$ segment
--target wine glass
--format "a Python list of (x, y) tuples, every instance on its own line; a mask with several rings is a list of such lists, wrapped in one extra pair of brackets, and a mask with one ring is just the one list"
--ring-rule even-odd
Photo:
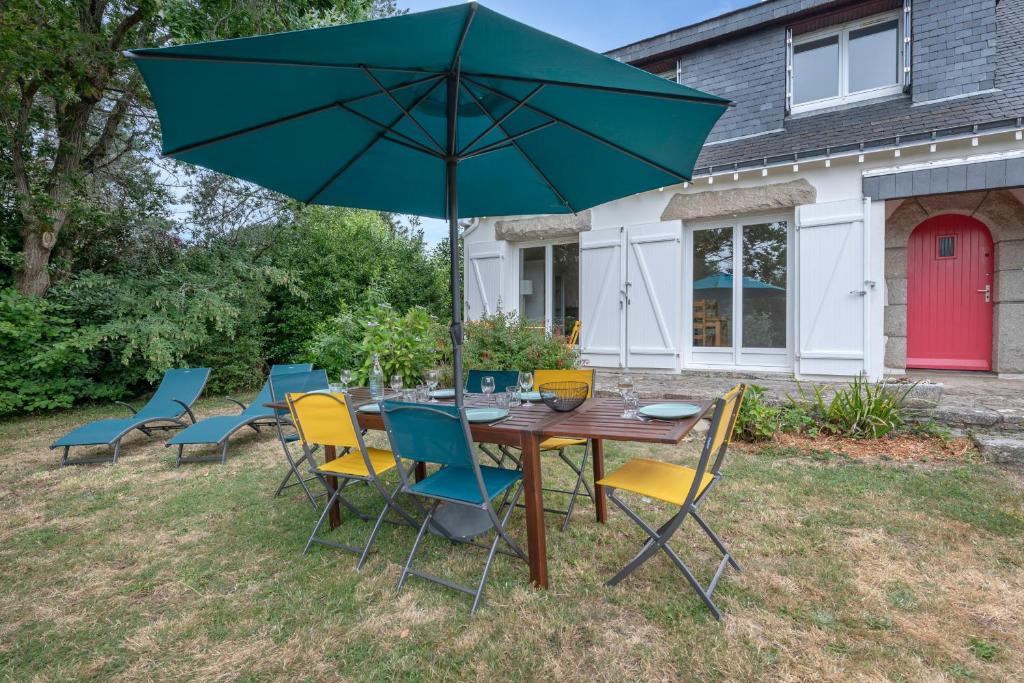
[(401, 394), (404, 384), (403, 378), (400, 373), (394, 373), (390, 379), (390, 386), (397, 396)]
[(518, 376), (519, 385), (523, 393), (522, 399), (524, 407), (528, 408), (533, 406), (525, 394), (532, 389), (534, 380), (532, 371), (521, 371)]
[(623, 417), (627, 417), (628, 408), (626, 404), (627, 395), (628, 396), (634, 392), (634, 384), (632, 378), (628, 375), (624, 375), (620, 377), (618, 384), (618, 392), (623, 402), (624, 410)]
[(431, 394), (430, 402), (438, 402), (438, 399), (433, 394), (439, 383), (439, 371), (435, 369), (425, 371), (424, 376), (428, 389)]
[(352, 370), (348, 369), (343, 369), (340, 373), (340, 380), (343, 390), (347, 390), (348, 386), (352, 379), (353, 375)]
[(495, 378), (492, 376), (485, 376), (481, 378), (481, 391), (485, 397), (489, 397), (495, 390)]

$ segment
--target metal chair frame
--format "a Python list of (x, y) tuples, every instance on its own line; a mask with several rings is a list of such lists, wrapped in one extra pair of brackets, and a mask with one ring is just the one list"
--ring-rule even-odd
[[(412, 494), (412, 499), (419, 510), (425, 514), (398, 583), (398, 591), (402, 588), (410, 575), (430, 581), (473, 596), (471, 614), (476, 614), (495, 556), (499, 551), (499, 544), (503, 541), (511, 552), (505, 552), (528, 563), (528, 556), (507, 534), (506, 525), (523, 491), (522, 480), (506, 488), (497, 507), (487, 492), (478, 458), (474, 454), (473, 441), (464, 409), (456, 416), (447, 410), (437, 408), (429, 405), (386, 401), (381, 403), (381, 411), (395, 458), (400, 459), (401, 453), (393, 446), (397, 443), (391, 415), (399, 411), (414, 410), (436, 415), (447, 420), (459, 419), (469, 461), (483, 502), (478, 505), (461, 500), (425, 494), (412, 490), (408, 472), (399, 468), (402, 480), (401, 491)], [(495, 535), (488, 548), (488, 554), (480, 580), (475, 589), (412, 567), (427, 528), (433, 527), (450, 540), (479, 547), (483, 545), (453, 537), (435, 518), (437, 508), (442, 502), (486, 511)], [(420, 498), (433, 499), (433, 504), (427, 509), (419, 502)], [(507, 505), (507, 509), (499, 520), (499, 512)]]
[[(312, 467), (316, 461), (309, 458), (304, 450), (298, 458), (294, 458), (288, 443), (292, 443), (285, 432), (288, 427), (295, 428), (290, 416), (287, 412), (280, 410), (275, 410), (275, 425), (279, 441), (285, 456), (289, 469), (274, 493), (274, 497), (281, 495), (286, 489), (296, 486), (301, 486), (306, 497), (315, 512), (320, 510), (317, 499), (329, 494), (322, 493), (316, 495), (310, 490), (308, 483), (316, 480), (316, 476), (305, 477), (300, 469), (301, 464), (308, 461)], [(283, 373), (276, 378), (279, 382), (281, 378), (296, 377), (300, 374), (304, 374), (307, 378), (304, 389), (308, 389), (308, 380), (319, 376), (326, 381), (326, 373), (322, 370), (315, 370), (304, 373)], [(274, 402), (284, 400), (275, 387), (275, 376), (270, 376), (270, 390), (271, 398)], [(316, 446), (311, 449), (313, 456), (320, 447)], [(296, 481), (288, 483), (294, 477)]]
[[(727, 397), (716, 400), (714, 413), (691, 486), (683, 503), (675, 514), (655, 530), (620, 498), (616, 495), (613, 487), (604, 487), (608, 498), (627, 514), (649, 537), (637, 554), (617, 574), (607, 581), (607, 586), (614, 586), (642, 565), (660, 550), (669, 557), (717, 620), (721, 620), (722, 614), (713, 601), (712, 596), (727, 566), (731, 566), (737, 571), (742, 571), (739, 564), (720, 538), (699, 513), (698, 509), (721, 478), (720, 472), (747, 386), (740, 384), (728, 393), (738, 392), (729, 415), (725, 414), (729, 403)], [(669, 543), (688, 516), (693, 518), (723, 556), (712, 578), (706, 587), (699, 582), (689, 567)], [(715, 449), (714, 444), (717, 432), (722, 420), (729, 421), (722, 444)], [(701, 491), (701, 483), (713, 455), (715, 460), (711, 466), (712, 481)]]
[[(395, 500), (402, 487), (401, 482), (393, 491), (388, 491), (375, 470), (364, 441), (355, 412), (346, 395), (341, 399), (338, 394), (306, 393), (293, 398), (294, 393), (287, 396), (292, 419), (298, 431), (303, 449), (303, 459), (310, 464), (310, 471), (322, 484), (329, 497), (304, 547), (303, 554), (307, 553), (314, 543), (342, 549), (358, 555), (357, 570), (361, 569), (365, 563), (388, 512), (394, 510), (406, 524), (414, 528), (418, 527), (419, 521), (405, 511)], [(356, 445), (367, 469), (368, 475), (364, 476), (322, 470), (315, 462), (311, 446), (305, 435), (301, 421), (294, 406), (315, 396), (314, 400), (324, 400), (325, 397), (344, 407), (357, 441)], [(362, 482), (374, 487), (384, 500), (384, 504), (364, 545), (357, 547), (324, 538), (317, 535), (335, 503), (339, 503), (365, 522), (371, 518), (342, 494), (345, 489), (356, 482)], [(396, 458), (397, 467), (404, 482), (406, 474), (401, 459)], [(328, 482), (327, 477), (334, 477), (341, 480), (335, 488)], [(349, 451), (352, 447), (345, 444), (337, 444), (349, 447), (344, 450)], [(416, 463), (411, 463), (410, 472)]]

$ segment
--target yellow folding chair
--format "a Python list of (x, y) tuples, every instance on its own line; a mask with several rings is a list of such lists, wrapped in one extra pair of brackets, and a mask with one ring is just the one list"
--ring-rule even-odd
[[(314, 392), (286, 395), (288, 406), (312, 474), (316, 476), (328, 493), (329, 498), (302, 552), (307, 553), (314, 542), (359, 554), (357, 569), (361, 569), (367, 558), (374, 540), (390, 510), (394, 510), (406, 524), (418, 529), (419, 522), (396, 503), (395, 498), (401, 488), (401, 483), (392, 491), (387, 491), (380, 476), (401, 465), (390, 451), (366, 446), (353, 408), (344, 394)], [(361, 548), (323, 538), (317, 535), (334, 504), (338, 502), (362, 520), (367, 521), (371, 518), (344, 496), (343, 491), (354, 482), (365, 482), (373, 486), (384, 500), (384, 505), (366, 542)], [(343, 455), (319, 465), (312, 456), (315, 446), (333, 446)], [(326, 477), (333, 477), (339, 480), (337, 486), (331, 486)], [(409, 463), (410, 473), (416, 463)]]
[[(611, 474), (598, 481), (598, 485), (604, 486), (607, 496), (647, 533), (649, 538), (636, 556), (606, 584), (614, 586), (662, 549), (668, 555), (716, 618), (721, 620), (721, 614), (712, 600), (712, 595), (727, 565), (740, 572), (740, 566), (717, 535), (700, 515), (698, 509), (721, 478), (721, 467), (730, 441), (746, 387), (741, 383), (715, 402), (712, 421), (696, 469), (649, 459), (633, 459)], [(724, 556), (707, 587), (702, 586), (685, 563), (668, 543), (688, 516), (692, 516)], [(678, 511), (656, 530), (650, 526), (616, 494), (620, 490), (659, 500), (679, 506)]]
[[(564, 516), (562, 531), (567, 529), (576, 501), (581, 492), (592, 500), (594, 499), (593, 491), (585, 476), (585, 469), (590, 456), (591, 442), (586, 438), (563, 437), (550, 437), (539, 444), (541, 452), (556, 452), (559, 458), (575, 473), (576, 477), (572, 490), (549, 488), (543, 488), (544, 491), (569, 495), (570, 499), (566, 510), (553, 509), (547, 510)], [(592, 369), (577, 369), (545, 370), (534, 371), (534, 385), (536, 389), (547, 383), (570, 381), (584, 382), (588, 385), (587, 398), (592, 397), (597, 373)], [(585, 447), (582, 458), (578, 466), (566, 453), (566, 449), (575, 446)]]

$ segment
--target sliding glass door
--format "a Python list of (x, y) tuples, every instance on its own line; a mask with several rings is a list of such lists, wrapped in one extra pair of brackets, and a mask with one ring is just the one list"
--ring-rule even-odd
[(790, 365), (789, 334), (791, 316), (789, 290), (789, 221), (784, 219), (749, 219), (740, 221), (694, 226), (689, 241), (689, 271), (687, 299), (691, 305), (692, 341), (689, 363), (696, 366), (782, 367)]

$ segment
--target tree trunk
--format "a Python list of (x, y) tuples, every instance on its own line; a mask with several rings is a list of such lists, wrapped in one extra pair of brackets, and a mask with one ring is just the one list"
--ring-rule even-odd
[(50, 277), (48, 269), (50, 255), (55, 241), (52, 237), (52, 232), (41, 233), (33, 231), (25, 233), (23, 237), (23, 254), (24, 264), (17, 277), (19, 290), (24, 294), (32, 296), (45, 296), (50, 286)]

